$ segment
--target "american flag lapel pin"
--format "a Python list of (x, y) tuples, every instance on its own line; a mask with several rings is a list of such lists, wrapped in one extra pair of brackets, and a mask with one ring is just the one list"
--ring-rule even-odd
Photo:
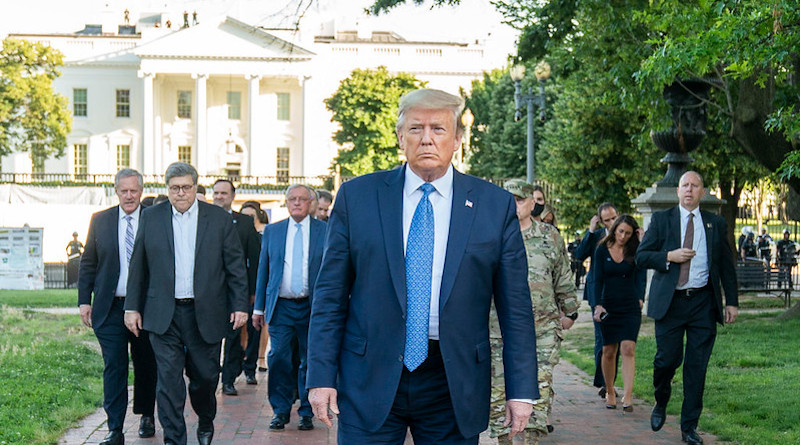
[(473, 207), (473, 202), (467, 199), (465, 202), (465, 206), (471, 208)]

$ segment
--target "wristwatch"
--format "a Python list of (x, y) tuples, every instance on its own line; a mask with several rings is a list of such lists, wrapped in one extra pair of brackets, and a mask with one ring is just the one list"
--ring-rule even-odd
[(575, 312), (571, 314), (565, 314), (565, 318), (566, 317), (574, 321), (578, 318), (578, 314), (579, 313)]

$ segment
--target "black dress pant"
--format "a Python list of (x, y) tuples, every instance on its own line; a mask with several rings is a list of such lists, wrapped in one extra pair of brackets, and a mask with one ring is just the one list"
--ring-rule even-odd
[(134, 376), (133, 405), (133, 412), (140, 415), (153, 416), (154, 412), (156, 387), (156, 361), (147, 335), (134, 336), (124, 325), (124, 300), (115, 298), (105, 322), (94, 330), (100, 346), (104, 362), (103, 383), (103, 406), (106, 413), (109, 430), (122, 430), (127, 408), (128, 398), (129, 346), (130, 344), (130, 358), (133, 363)]
[(684, 397), (681, 413), (681, 428), (684, 432), (697, 426), (703, 405), (702, 401), (708, 362), (713, 349), (716, 335), (716, 322), (713, 292), (710, 287), (700, 292), (695, 292), (690, 297), (676, 291), (665, 317), (655, 322), (657, 349), (654, 361), (654, 371), (653, 378), (656, 402), (662, 406), (666, 406), (671, 394), (671, 381), (678, 367), (683, 363), (683, 383)]
[(340, 421), (338, 425), (338, 444), (343, 445), (357, 444), (384, 445), (403, 445), (409, 429), (415, 445), (478, 445), (479, 436), (466, 438), (461, 435), (457, 426), (444, 367), (438, 341), (429, 340), (428, 356), (424, 362), (412, 372), (404, 367), (392, 407), (384, 424), (375, 432), (366, 431), (356, 426), (344, 424)]
[[(222, 374), (222, 384), (233, 384), (237, 377), (244, 371), (246, 375), (251, 376), (255, 375), (260, 337), (260, 332), (253, 327), (252, 322), (247, 322), (245, 326), (236, 330), (232, 330), (226, 338), (223, 357)], [(248, 335), (246, 349), (243, 349), (241, 345), (241, 333), (246, 327)], [(251, 306), (248, 320), (252, 320), (252, 306)]]
[(184, 367), (189, 380), (188, 391), (191, 404), (198, 417), (198, 429), (210, 428), (216, 415), (216, 399), (215, 394), (220, 372), (220, 363), (221, 342), (207, 344), (202, 338), (197, 324), (194, 305), (176, 305), (172, 321), (165, 334), (150, 333), (150, 339), (158, 364), (158, 382), (157, 389), (158, 417), (163, 429), (165, 443), (173, 443), (177, 445), (187, 445), (187, 432), (183, 413), (186, 396), (186, 387), (183, 375)]

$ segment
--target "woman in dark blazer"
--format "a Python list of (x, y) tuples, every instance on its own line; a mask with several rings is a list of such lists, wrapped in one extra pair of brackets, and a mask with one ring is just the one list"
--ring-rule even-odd
[[(646, 269), (635, 266), (634, 257), (639, 244), (638, 225), (630, 215), (621, 215), (610, 228), (607, 236), (600, 241), (593, 257), (591, 271), (594, 275), (594, 294), (598, 299), (593, 316), (595, 321), (600, 322), (603, 339), (602, 367), (606, 388), (613, 389), (617, 371), (615, 358), (619, 349), (622, 360), (622, 368), (624, 392), (623, 407), (624, 412), (632, 412), (632, 388), (634, 379), (636, 342), (641, 322), (641, 310), (643, 305), (646, 280)], [(606, 394), (606, 409), (616, 409), (616, 391), (609, 390)]]

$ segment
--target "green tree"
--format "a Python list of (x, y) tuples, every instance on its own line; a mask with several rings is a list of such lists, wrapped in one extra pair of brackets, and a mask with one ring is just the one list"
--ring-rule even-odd
[(13, 151), (30, 152), (32, 159), (43, 159), (51, 156), (62, 157), (66, 146), (66, 136), (71, 130), (71, 116), (68, 110), (68, 100), (53, 91), (53, 80), (60, 75), (58, 68), (63, 65), (61, 53), (45, 45), (16, 39), (7, 38), (3, 40), (0, 52), (0, 156), (9, 154)]
[(472, 112), (475, 118), (470, 136), (470, 152), (468, 156), (469, 172), (477, 176), (496, 178), (524, 177), (526, 173), (526, 124), (524, 120), (514, 122), (514, 86), (507, 70), (494, 70), (485, 74), (482, 80), (473, 82), (471, 95), (466, 99), (466, 105)]
[(408, 73), (391, 73), (382, 66), (374, 70), (366, 69), (355, 69), (349, 77), (343, 80), (334, 95), (325, 100), (326, 107), (333, 113), (332, 120), (339, 123), (341, 128), (334, 133), (333, 138), (336, 142), (347, 147), (339, 151), (334, 163), (340, 165), (344, 175), (358, 175), (391, 168), (396, 166), (400, 163), (394, 125), (396, 121), (399, 99), (407, 92), (421, 87), (425, 84)]

